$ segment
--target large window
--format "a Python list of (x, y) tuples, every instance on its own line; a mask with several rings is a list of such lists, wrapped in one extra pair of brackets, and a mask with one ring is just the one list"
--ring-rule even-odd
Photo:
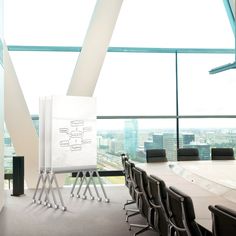
[(39, 98), (40, 96), (61, 95), (66, 94), (77, 58), (79, 54), (78, 52), (39, 52), (10, 52), (17, 75), (19, 81), (25, 97), (29, 110), (31, 114), (38, 114)]
[(209, 75), (209, 70), (216, 67), (234, 61), (234, 54), (178, 54), (178, 61), (179, 95), (179, 115), (236, 115), (236, 108), (234, 104), (236, 97), (235, 89), (236, 85), (236, 70), (230, 70), (213, 75)]
[(159, 148), (163, 148), (167, 150), (167, 155), (169, 160), (176, 160), (176, 138), (175, 119), (120, 119), (116, 120), (98, 119), (98, 143), (97, 141), (98, 148), (98, 164), (101, 169), (121, 169), (121, 162), (120, 153), (127, 153), (131, 159), (136, 162), (146, 162), (146, 158), (145, 151), (148, 149)]
[(170, 115), (175, 115), (175, 58), (174, 54), (155, 54), (119, 53), (109, 53), (106, 57), (96, 88), (94, 95), (97, 99), (98, 103), (98, 114), (101, 115)]
[(200, 158), (204, 160), (208, 160), (211, 159), (210, 152), (211, 154), (211, 148), (220, 147), (232, 147), (236, 154), (236, 117), (231, 119), (227, 118), (206, 118), (190, 119), (192, 118), (186, 119), (180, 119), (180, 137), (182, 141), (181, 146), (186, 148), (189, 147), (198, 148), (199, 152)]
[[(216, 0), (188, 0), (168, 1), (146, 0), (124, 0), (96, 86), (94, 95), (97, 99), (97, 107), (98, 123), (97, 132), (98, 168), (105, 170), (121, 170), (120, 153), (127, 152), (132, 160), (138, 162), (145, 162), (145, 150), (151, 148), (165, 148), (169, 161), (176, 160), (176, 149), (183, 146), (196, 147), (202, 150), (200, 154), (203, 159), (209, 159), (209, 151), (211, 147), (219, 146), (234, 147), (236, 124), (236, 108), (234, 104), (236, 97), (234, 89), (236, 85), (236, 70), (232, 70), (213, 75), (208, 74), (212, 68), (234, 61), (234, 55), (234, 41), (234, 37), (224, 4), (228, 1)], [(25, 0), (7, 0), (5, 4), (5, 38), (8, 46), (18, 45), (23, 46), (10, 53), (16, 72), (31, 114), (37, 117), (33, 119), (37, 130), (38, 101), (40, 96), (66, 94), (79, 53), (70, 51), (69, 47), (82, 47), (84, 38), (97, 0), (70, 0), (66, 1), (46, 0), (37, 1)], [(10, 137), (6, 131), (4, 140), (5, 146), (6, 168), (9, 172), (10, 161), (7, 157), (14, 155), (14, 150)], [(37, 51), (34, 46), (44, 46), (47, 51), (41, 52)]]

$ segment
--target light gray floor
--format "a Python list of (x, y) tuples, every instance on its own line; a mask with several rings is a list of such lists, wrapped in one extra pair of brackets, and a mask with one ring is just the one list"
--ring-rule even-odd
[[(10, 196), (11, 192), (7, 191), (6, 194), (6, 203), (0, 215), (0, 236), (72, 236), (119, 236), (132, 235), (138, 229), (129, 230), (128, 223), (125, 222), (125, 213), (122, 208), (125, 201), (129, 198), (128, 189), (124, 186), (107, 186), (106, 189), (107, 194), (110, 199), (110, 203), (100, 202), (93, 200), (84, 200), (75, 198), (70, 198), (70, 189), (65, 188), (62, 190), (63, 198), (68, 209), (65, 213), (59, 209), (46, 208), (45, 206), (34, 204), (32, 202), (33, 191), (27, 190), (24, 196), (18, 197), (14, 197)], [(140, 216), (134, 216), (130, 222), (137, 223), (145, 223), (144, 219)], [(150, 236), (157, 235), (155, 232), (149, 231), (141, 234), (145, 236)]]

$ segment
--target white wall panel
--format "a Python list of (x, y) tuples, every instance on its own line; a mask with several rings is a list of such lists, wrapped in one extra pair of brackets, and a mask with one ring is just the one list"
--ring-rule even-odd
[(5, 84), (5, 92), (4, 96), (5, 104), (5, 119), (6, 125), (10, 135), (17, 155), (21, 155), (25, 157), (24, 161), (25, 163), (25, 178), (28, 188), (34, 188), (37, 180), (38, 170), (38, 137), (35, 129), (28, 109), (25, 100), (24, 96), (17, 78), (17, 76), (8, 51), (6, 45), (4, 48), (4, 62)]

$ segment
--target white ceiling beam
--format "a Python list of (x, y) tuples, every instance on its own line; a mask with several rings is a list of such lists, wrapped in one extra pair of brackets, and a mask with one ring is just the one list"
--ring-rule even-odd
[(79, 55), (68, 90), (66, 95), (79, 96), (92, 96), (95, 89), (96, 85), (105, 57), (110, 41), (120, 10), (123, 0), (98, 0), (93, 13), (82, 47), (82, 49)]

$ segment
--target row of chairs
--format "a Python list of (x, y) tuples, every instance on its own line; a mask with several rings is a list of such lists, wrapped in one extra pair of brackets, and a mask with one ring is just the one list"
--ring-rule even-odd
[[(164, 181), (160, 178), (154, 175), (148, 176), (145, 171), (135, 166), (135, 164), (129, 161), (127, 157), (123, 154), (122, 158), (122, 162), (124, 169), (125, 179), (125, 183), (129, 190), (132, 200), (128, 200), (124, 205), (127, 214), (126, 221), (129, 222), (129, 218), (135, 215), (140, 214), (146, 219), (147, 223), (146, 225), (134, 224), (130, 224), (130, 229), (133, 227), (138, 227), (142, 229), (133, 235), (137, 235), (149, 229), (156, 231), (159, 236), (201, 236), (203, 235), (198, 225), (195, 221), (195, 214), (192, 200), (189, 196), (173, 186), (167, 188)], [(228, 236), (235, 235), (236, 231), (236, 212), (233, 211), (222, 206), (209, 206), (209, 210), (212, 212), (213, 222), (213, 236)], [(134, 203), (137, 205), (137, 210), (130, 209), (126, 209), (127, 206)]]
[[(177, 151), (177, 160), (179, 161), (183, 161), (200, 160), (198, 148), (179, 148)], [(234, 160), (234, 152), (233, 148), (212, 148), (211, 151), (211, 159), (214, 160)], [(146, 159), (148, 163), (151, 162), (167, 162), (166, 151), (165, 149), (148, 149), (150, 150), (146, 150)]]

